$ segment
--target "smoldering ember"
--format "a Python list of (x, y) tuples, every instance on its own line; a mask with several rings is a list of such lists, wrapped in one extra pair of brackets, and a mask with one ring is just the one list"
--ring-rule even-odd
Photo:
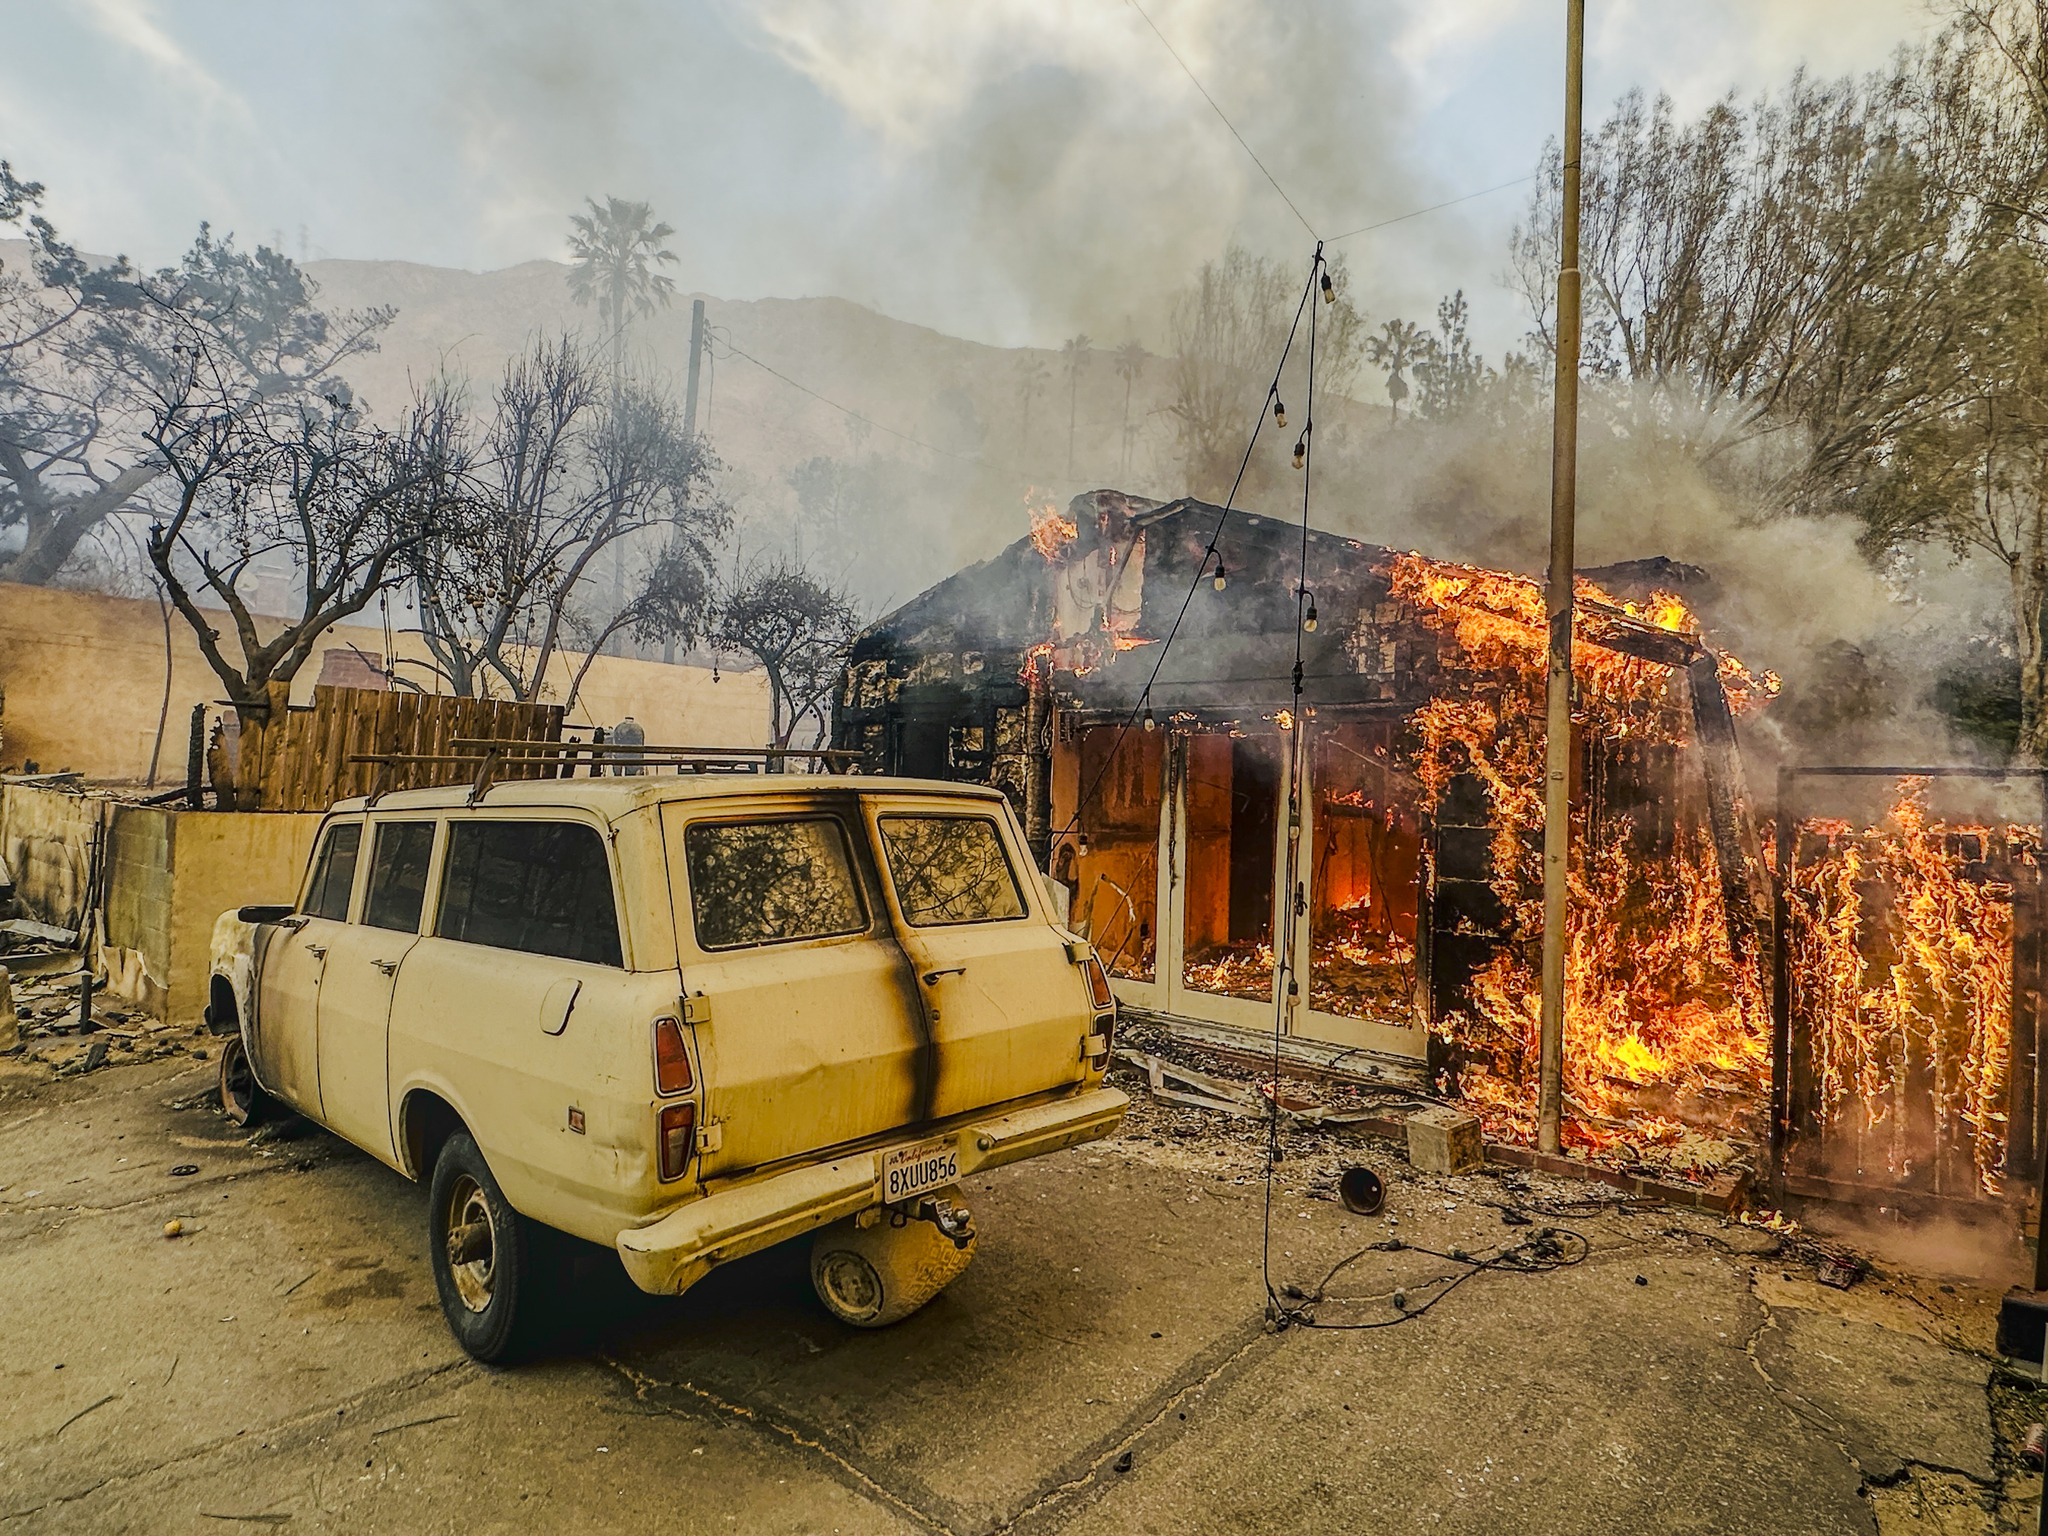
[(0, 1367), (0, 1530), (1066, 1532), (2048, 1532), (2048, 1041), (2048, 260), (2048, 0), (1898, 0), (1658, 17), (1610, 7), (833, 7), (495, 8), (487, 36), (437, 6), (322, 18), (231, 3), (10, 14), (11, 110), (0, 114)]

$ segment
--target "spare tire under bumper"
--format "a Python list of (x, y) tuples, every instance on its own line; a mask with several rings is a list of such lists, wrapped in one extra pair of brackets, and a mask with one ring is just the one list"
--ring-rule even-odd
[(911, 1136), (824, 1163), (803, 1166), (710, 1193), (645, 1226), (620, 1232), (615, 1243), (628, 1274), (644, 1292), (679, 1295), (719, 1264), (803, 1234), (883, 1202), (881, 1170), (884, 1156), (897, 1147), (944, 1139), (956, 1145), (961, 1176), (1102, 1138), (1121, 1122), (1130, 1100), (1119, 1090), (1100, 1088), (1073, 1097), (1013, 1111), (926, 1136)]

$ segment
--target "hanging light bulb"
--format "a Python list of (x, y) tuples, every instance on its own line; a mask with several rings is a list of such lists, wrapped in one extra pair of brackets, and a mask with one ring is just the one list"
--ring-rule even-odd
[(1306, 447), (1306, 433), (1298, 440), (1293, 453), (1293, 466), (1298, 469), (1303, 468), (1305, 463)]
[(1310, 594), (1303, 621), (1304, 630), (1311, 633), (1316, 631), (1318, 623), (1317, 607), (1314, 597)]
[(1082, 831), (1077, 836), (1076, 845), (1079, 856), (1085, 858), (1090, 855), (1090, 842), (1086, 832)]
[(1151, 707), (1148, 702), (1144, 709), (1142, 717), (1142, 729), (1149, 734), (1156, 731), (1156, 721)]
[(1224, 565), (1219, 557), (1213, 581), (1214, 590), (1221, 592), (1226, 589), (1227, 581), (1227, 573)]
[(1333, 304), (1335, 300), (1334, 284), (1330, 272), (1326, 269), (1321, 276), (1321, 287), (1325, 302)]
[(1273, 415), (1277, 426), (1284, 429), (1286, 425), (1286, 415), (1284, 403), (1276, 394), (1274, 399), (1273, 410)]

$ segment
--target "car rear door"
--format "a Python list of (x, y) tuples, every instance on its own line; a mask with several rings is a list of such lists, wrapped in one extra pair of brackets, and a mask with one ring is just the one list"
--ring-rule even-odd
[(1044, 910), (1045, 899), (1005, 802), (964, 796), (864, 795), (865, 813), (886, 873), (892, 923), (916, 973), (934, 1050), (931, 1117), (942, 1118), (1071, 1084), (1085, 1075), (1083, 1047), (1092, 1019), (1087, 982)]
[(905, 959), (892, 936), (854, 794), (824, 794), (666, 802), (662, 807), (679, 956), (705, 1088), (699, 1178), (711, 1179), (875, 1136), (931, 1117), (927, 1042)]

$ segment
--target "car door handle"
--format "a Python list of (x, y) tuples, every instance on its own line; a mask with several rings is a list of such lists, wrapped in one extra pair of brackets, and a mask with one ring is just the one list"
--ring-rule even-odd
[(327, 946), (312, 944), (304, 945), (305, 950), (317, 959), (324, 958), (327, 952)]
[(373, 958), (371, 963), (385, 975), (390, 976), (394, 974), (398, 968), (399, 962)]
[(941, 976), (959, 974), (964, 975), (966, 967), (962, 965), (948, 968), (937, 969), (924, 973), (922, 979), (925, 985), (930, 986), (934, 985)]

